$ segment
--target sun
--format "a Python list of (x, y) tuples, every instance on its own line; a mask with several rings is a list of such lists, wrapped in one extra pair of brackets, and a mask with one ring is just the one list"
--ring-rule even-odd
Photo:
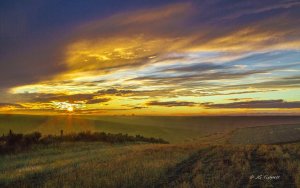
[(69, 106), (67, 109), (68, 112), (73, 112), (74, 110), (73, 106)]

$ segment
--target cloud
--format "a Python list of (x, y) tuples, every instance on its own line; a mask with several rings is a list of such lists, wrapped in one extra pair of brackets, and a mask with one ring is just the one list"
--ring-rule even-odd
[[(48, 32), (42, 35), (35, 36), (32, 30), (30, 37), (21, 37), (29, 39), (17, 45), (17, 50), (8, 48), (2, 56), (1, 62), (6, 62), (0, 75), (0, 87), (8, 87), (27, 84), (51, 79), (57, 75), (66, 76), (74, 73), (92, 71), (102, 71), (102, 75), (109, 71), (114, 71), (126, 67), (136, 67), (155, 62), (151, 57), (161, 59), (171, 53), (184, 53), (192, 51), (226, 51), (230, 52), (273, 49), (298, 49), (300, 40), (298, 34), (300, 30), (297, 10), (299, 2), (291, 1), (287, 2), (271, 1), (262, 3), (258, 1), (251, 1), (251, 3), (239, 2), (226, 3), (222, 1), (204, 2), (191, 1), (187, 3), (154, 3), (150, 7), (137, 7), (131, 11), (116, 12), (112, 15), (102, 17), (89, 21), (77, 22), (69, 27), (68, 32), (64, 32), (63, 26), (57, 28), (58, 32)], [(21, 15), (27, 15), (24, 11), (35, 14), (25, 19), (35, 18), (39, 6), (35, 5), (33, 11), (27, 4)], [(279, 12), (273, 11), (271, 15), (267, 12), (279, 9), (287, 12)], [(253, 15), (250, 19), (244, 17), (245, 13)], [(231, 18), (225, 22), (223, 18)], [(59, 37), (53, 34), (59, 32)], [(32, 20), (25, 20), (28, 24)], [(30, 23), (25, 26), (30, 28)]]
[(41, 1), (37, 2), (20, 2), (16, 4), (13, 2), (1, 2), (0, 19), (1, 26), (0, 33), (0, 39), (1, 43), (0, 48), (0, 89), (5, 88), (6, 89), (15, 86), (39, 82), (37, 81), (48, 79), (64, 70), (64, 66), (61, 64), (63, 48), (63, 44), (65, 44), (64, 33), (60, 31), (60, 35), (54, 36), (54, 33), (47, 30), (42, 31), (41, 27), (39, 28), (34, 27), (33, 20), (37, 20), (37, 15), (45, 3)]
[[(191, 8), (190, 3), (178, 3), (165, 6), (120, 13), (101, 20), (94, 20), (88, 23), (83, 24), (75, 30), (72, 43), (68, 44), (66, 48), (66, 57), (65, 62), (70, 72), (76, 72), (101, 70), (109, 68), (115, 68), (142, 65), (149, 62), (152, 57), (178, 49), (185, 41), (172, 34), (171, 26), (179, 28), (178, 22), (183, 23), (184, 15), (188, 15), (187, 11)], [(165, 33), (167, 29), (169, 32)]]
[[(262, 90), (254, 90), (246, 91), (248, 90), (240, 91), (232, 92), (228, 92), (223, 88), (222, 87), (221, 85), (220, 88), (216, 89), (212, 89), (211, 91), (199, 91), (194, 93), (197, 94), (200, 96), (225, 96), (236, 95), (249, 94), (258, 93), (267, 92), (278, 91), (276, 90), (268, 90), (270, 89), (265, 90), (261, 89)], [(240, 90), (240, 88), (237, 89)]]
[(23, 110), (27, 109), (26, 107), (20, 104), (14, 103), (0, 103), (0, 111), (12, 111)]
[(227, 103), (218, 104), (212, 103), (208, 103), (202, 104), (207, 108), (300, 108), (300, 101), (292, 101), (290, 102), (282, 100), (254, 100), (252, 101), (239, 102)]
[(140, 106), (133, 106), (132, 109), (143, 109), (148, 107)]
[(249, 71), (237, 72), (219, 72), (205, 73), (199, 74), (196, 72), (190, 72), (186, 74), (180, 75), (174, 75), (176, 74), (170, 75), (152, 75), (135, 78), (131, 80), (137, 80), (144, 81), (146, 85), (147, 84), (171, 85), (177, 85), (183, 83), (194, 82), (198, 82), (198, 86), (200, 84), (199, 81), (205, 82), (204, 81), (216, 80), (221, 80), (240, 79), (251, 75), (267, 73), (269, 71), (265, 70), (247, 70)]
[(26, 98), (30, 98), (28, 99), (32, 102), (44, 102), (59, 101), (63, 102), (64, 101), (72, 102), (79, 101), (92, 100), (95, 96), (95, 94), (75, 94), (71, 95), (61, 94), (55, 94), (37, 93), (28, 94), (24, 93), (26, 94), (20, 94), (22, 95)]
[[(222, 22), (222, 16), (231, 15), (233, 7), (226, 7), (225, 12), (220, 11), (217, 3), (184, 3), (172, 4), (162, 7), (125, 12), (100, 20), (95, 20), (81, 26), (77, 30), (74, 35), (75, 40), (67, 46), (66, 57), (66, 64), (71, 72), (99, 70), (106, 71), (113, 69), (121, 69), (125, 67), (138, 67), (147, 64), (152, 64), (162, 62), (167, 54), (182, 53), (184, 58), (188, 57), (187, 52), (211, 51), (243, 53), (261, 50), (268, 51), (268, 49), (284, 49), (289, 48), (296, 49), (300, 43), (300, 39), (295, 35), (300, 29), (297, 25), (298, 19), (291, 19), (291, 15), (280, 15), (275, 21), (273, 17), (267, 16), (263, 19), (255, 18), (255, 22), (248, 20), (238, 20), (239, 24), (236, 23), (237, 20), (229, 21), (226, 24)], [(216, 8), (225, 15), (212, 14), (209, 8), (214, 9)], [(252, 3), (256, 6), (251, 9), (257, 10), (262, 8), (256, 3)], [(269, 4), (264, 4), (260, 6), (266, 7)], [(289, 8), (294, 6), (285, 6)], [(195, 21), (196, 17), (199, 21)]]
[[(23, 104), (28, 103), (36, 108), (42, 107), (39, 103), (47, 104), (53, 101), (75, 103), (96, 104), (105, 102), (112, 108), (118, 109), (127, 100), (141, 104), (147, 104), (149, 109), (153, 106), (194, 106), (199, 105), (192, 102), (176, 101), (175, 97), (189, 96), (191, 101), (200, 96), (211, 96), (219, 100), (232, 95), (236, 98), (253, 97), (254, 93), (260, 96), (262, 92), (272, 92), (284, 89), (289, 93), (284, 100), (291, 100), (293, 89), (299, 89), (299, 51), (300, 41), (299, 2), (271, 0), (263, 1), (254, 0), (250, 2), (238, 1), (192, 1), (176, 3), (156, 1), (152, 3), (137, 2), (130, 2), (124, 3), (118, 8), (107, 9), (105, 14), (100, 11), (102, 6), (91, 6), (101, 8), (81, 15), (81, 10), (74, 11), (70, 6), (70, 12), (79, 12), (75, 18), (64, 12), (64, 17), (55, 21), (51, 10), (43, 24), (36, 24), (37, 14), (33, 12), (22, 21), (22, 32), (16, 31), (17, 38), (6, 40), (5, 36), (12, 35), (5, 31), (6, 35), (1, 35), (1, 43), (0, 88), (0, 95), (1, 101)], [(85, 105), (90, 106), (97, 108), (97, 105)], [(208, 97), (203, 97), (204, 103)], [(41, 30), (35, 26), (40, 25)], [(154, 100), (147, 103), (149, 99)]]
[(90, 99), (85, 103), (88, 104), (94, 104), (103, 103), (107, 102), (111, 100), (110, 98), (97, 98), (95, 99)]
[(23, 100), (23, 102), (27, 102), (34, 103), (38, 102), (39, 103), (47, 103), (55, 101), (56, 102), (61, 102), (78, 103), (93, 104), (107, 102), (111, 100), (110, 98), (98, 98), (98, 94), (97, 93), (77, 94), (70, 95), (64, 94), (56, 94), (36, 93), (25, 93), (23, 94), (16, 94), (16, 96), (21, 97)]
[(232, 99), (228, 99), (226, 100), (237, 101), (250, 101), (254, 99), (252, 98), (230, 98)]
[(173, 107), (188, 106), (194, 106), (198, 103), (191, 102), (181, 101), (164, 101), (166, 102), (158, 101), (149, 101), (151, 102), (147, 102), (146, 105), (151, 106), (158, 106)]
[(168, 68), (161, 71), (164, 72), (199, 72), (204, 72), (214, 70), (214, 71), (222, 69), (220, 70), (223, 70), (228, 68), (230, 68), (223, 65), (217, 65), (213, 63), (205, 62), (203, 63), (196, 63), (189, 65), (185, 65), (177, 66), (173, 68)]
[(272, 88), (299, 88), (300, 86), (300, 77), (298, 76), (295, 76), (291, 77), (287, 77), (274, 79), (273, 81), (269, 81), (263, 82), (252, 84), (245, 84), (245, 86), (249, 86), (259, 88), (267, 88), (265, 87)]
[(131, 109), (142, 109), (149, 108), (147, 106), (135, 105), (129, 104), (125, 104), (121, 106), (128, 107)]
[(99, 96), (105, 95), (110, 96), (119, 96), (128, 97), (132, 96), (137, 97), (142, 97), (163, 96), (174, 96), (173, 90), (168, 89), (152, 90), (139, 90), (123, 89), (109, 88), (111, 89), (98, 90), (95, 94)]
[(227, 86), (226, 85), (220, 86), (220, 90), (228, 90), (237, 88), (242, 89), (253, 88), (251, 89), (258, 90), (258, 91), (263, 89), (265, 90), (274, 91), (282, 89), (287, 89), (300, 88), (300, 77), (298, 76), (292, 76), (290, 77), (274, 78), (273, 77), (271, 81), (263, 81), (254, 83), (250, 83), (238, 84)]
[(116, 96), (130, 95), (136, 93), (137, 93), (137, 91), (131, 90), (125, 90), (121, 89), (121, 90), (113, 88), (109, 88), (111, 89), (101, 90), (97, 91), (97, 94), (102, 95), (118, 95)]
[(263, 5), (260, 7), (249, 7), (249, 4), (247, 8), (242, 11), (238, 12), (235, 12), (230, 15), (226, 16), (228, 17), (223, 17), (223, 19), (235, 19), (240, 17), (249, 15), (254, 14), (259, 14), (276, 10), (281, 9), (287, 9), (295, 7), (300, 6), (300, 2), (292, 1), (288, 2), (284, 2), (272, 3), (265, 5), (261, 4)]
[(9, 103), (0, 103), (0, 108), (25, 108), (25, 107), (19, 104)]

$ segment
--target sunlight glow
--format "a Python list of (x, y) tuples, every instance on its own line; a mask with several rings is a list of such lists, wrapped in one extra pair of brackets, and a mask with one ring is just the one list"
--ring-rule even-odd
[(73, 112), (74, 110), (75, 109), (71, 106), (70, 105), (67, 109), (68, 112)]

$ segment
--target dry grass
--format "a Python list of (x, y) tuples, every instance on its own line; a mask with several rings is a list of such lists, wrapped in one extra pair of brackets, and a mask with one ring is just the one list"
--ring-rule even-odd
[[(17, 154), (0, 156), (0, 187), (230, 187), (293, 187), (300, 186), (300, 144), (274, 145), (227, 145), (223, 143), (226, 136), (219, 134), (214, 134), (209, 137), (203, 138), (201, 143), (177, 144), (142, 144), (128, 145), (97, 143), (67, 143)], [(280, 174), (280, 180), (250, 180), (251, 175), (258, 176), (261, 174), (274, 176)], [(211, 139), (219, 140), (219, 144), (212, 144)]]
[[(300, 187), (300, 144), (272, 145), (230, 145), (226, 144), (231, 137), (235, 128), (256, 125), (273, 124), (277, 122), (290, 123), (299, 119), (282, 118), (262, 118), (258, 121), (255, 117), (248, 118), (212, 117), (179, 117), (175, 118), (171, 117), (105, 117), (86, 119), (70, 119), (71, 124), (65, 123), (66, 119), (56, 117), (46, 121), (46, 125), (54, 132), (61, 129), (61, 126), (67, 126), (65, 130), (80, 130), (88, 123), (89, 130), (97, 130), (111, 132), (120, 132), (134, 135), (139, 134), (160, 137), (177, 144), (110, 144), (98, 142), (89, 142), (65, 143), (36, 148), (22, 153), (0, 156), (0, 187), (139, 187), (240, 187)], [(279, 181), (260, 180), (249, 180), (250, 175), (281, 175)], [(38, 127), (36, 123), (29, 131), (47, 128), (47, 126)], [(22, 121), (30, 121), (29, 117), (21, 117)], [(12, 123), (22, 128), (17, 120)], [(249, 136), (254, 136), (246, 131)], [(37, 118), (36, 122), (42, 121)], [(248, 123), (243, 126), (243, 122)], [(280, 131), (283, 129), (275, 129)]]
[(295, 142), (300, 141), (300, 124), (298, 123), (299, 124), (281, 125), (276, 125), (259, 127), (241, 128), (234, 131), (230, 139), (229, 140), (230, 143), (237, 144), (267, 144), (284, 143)]
[[(285, 145), (246, 145), (242, 146), (224, 145), (203, 148), (198, 152), (182, 162), (172, 169), (169, 170), (168, 181), (164, 186), (169, 187), (230, 187), (234, 188), (239, 187), (287, 187), (291, 188), (296, 187), (300, 187), (300, 144), (289, 144)], [(279, 178), (274, 178), (279, 175)]]
[(55, 147), (51, 146), (50, 148), (14, 155), (9, 155), (1, 156), (0, 173), (0, 186), (30, 187), (34, 186), (51, 187), (138, 187), (149, 187), (157, 185), (161, 181), (166, 180), (164, 175), (168, 169), (174, 166), (199, 148), (199, 145), (161, 145), (157, 144), (121, 145), (111, 145), (100, 143), (68, 143)]

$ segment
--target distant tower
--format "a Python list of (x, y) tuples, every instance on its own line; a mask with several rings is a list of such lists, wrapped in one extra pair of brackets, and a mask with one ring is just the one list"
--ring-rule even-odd
[(13, 133), (11, 129), (9, 131), (9, 135), (12, 135)]
[(61, 130), (60, 133), (61, 137), (63, 137), (63, 130)]

